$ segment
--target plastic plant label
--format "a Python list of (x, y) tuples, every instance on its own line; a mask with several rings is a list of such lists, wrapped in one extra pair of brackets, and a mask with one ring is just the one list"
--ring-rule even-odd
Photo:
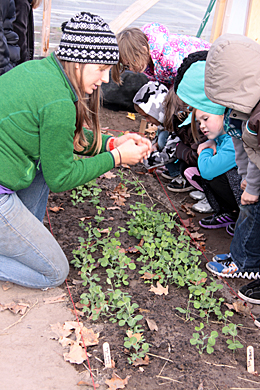
[(254, 348), (252, 346), (248, 346), (247, 349), (247, 370), (249, 373), (253, 373), (255, 372), (254, 363)]
[(105, 342), (103, 345), (103, 351), (104, 359), (104, 363), (106, 368), (112, 368), (111, 358), (110, 351), (110, 347), (108, 342)]

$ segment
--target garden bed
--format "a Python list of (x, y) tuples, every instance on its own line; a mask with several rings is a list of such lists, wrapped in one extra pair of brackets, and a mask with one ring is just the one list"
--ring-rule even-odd
[[(189, 215), (188, 194), (171, 194), (165, 193), (156, 175), (148, 174), (141, 163), (134, 167), (114, 169), (110, 175), (100, 178), (83, 193), (83, 202), (79, 201), (80, 190), (49, 195), (48, 210), (52, 231), (68, 258), (72, 262), (67, 280), (73, 300), (77, 304), (79, 319), (88, 328), (99, 334), (99, 343), (88, 348), (91, 369), (95, 376), (95, 381), (102, 390), (108, 388), (104, 381), (111, 378), (113, 371), (123, 379), (129, 377), (125, 388), (150, 390), (165, 389), (205, 389), (260, 388), (260, 378), (246, 372), (246, 347), (251, 344), (255, 350), (256, 370), (258, 369), (259, 347), (258, 338), (259, 332), (245, 306), (238, 313), (235, 306), (229, 306), (239, 301), (230, 286), (236, 291), (247, 280), (228, 280), (229, 284), (205, 274), (205, 262), (215, 253), (227, 252), (231, 239), (223, 229), (211, 232), (197, 229), (199, 216)], [(139, 130), (140, 117), (134, 122), (126, 117), (127, 113), (101, 109), (101, 126), (119, 130)], [(135, 311), (126, 318), (119, 315), (120, 305), (115, 310), (115, 299), (108, 300), (111, 287), (120, 295), (119, 299), (130, 296), (129, 307)], [(84, 309), (78, 304), (82, 299), (82, 294), (88, 294), (91, 281), (102, 287), (105, 297), (97, 293), (92, 295), (101, 297), (95, 309), (91, 308), (91, 299), (85, 295), (84, 303), (88, 304)], [(155, 253), (168, 244), (162, 232), (168, 231), (168, 241), (173, 240), (171, 248), (179, 248), (177, 252), (166, 251), (173, 255), (162, 265)], [(115, 368), (104, 370), (102, 344), (108, 341)], [(142, 215), (152, 219), (149, 229), (156, 232), (157, 241), (145, 233), (138, 222)], [(196, 245), (185, 231), (172, 205), (177, 209), (196, 239)], [(226, 321), (226, 327), (234, 323), (233, 331), (237, 329), (237, 336), (221, 333)], [(215, 290), (202, 306), (200, 298), (206, 295), (202, 288)], [(130, 328), (135, 335), (142, 334), (140, 342), (126, 335)], [(117, 267), (115, 257), (121, 258), (115, 274), (107, 273), (107, 268)], [(173, 278), (169, 270), (173, 270), (176, 259), (181, 263), (176, 274)], [(93, 260), (82, 270), (82, 255)], [(151, 291), (151, 286), (158, 287), (158, 281), (165, 289), (161, 296), (158, 290)], [(208, 337), (212, 332), (218, 332), (215, 345)], [(244, 346), (234, 350), (228, 349), (227, 340), (231, 340), (234, 346)], [(74, 365), (82, 372), (87, 362)], [(143, 351), (143, 358), (147, 356), (144, 362), (135, 358)], [(210, 305), (210, 299), (216, 299), (215, 304), (207, 309), (205, 305)], [(90, 277), (86, 276), (92, 263), (93, 269)], [(196, 349), (196, 340), (201, 340), (200, 349)], [(198, 251), (198, 244), (205, 252), (205, 256)], [(200, 307), (194, 308), (194, 301), (200, 302)], [(94, 314), (98, 318), (94, 321), (88, 317)], [(252, 312), (257, 315), (258, 307), (253, 307)], [(104, 308), (104, 314), (99, 313), (100, 306)], [(232, 311), (234, 316), (224, 315)], [(208, 310), (213, 311), (207, 319)], [(139, 342), (141, 348), (134, 350)], [(50, 226), (46, 217), (45, 226)], [(105, 247), (109, 249), (110, 253), (104, 252)], [(215, 284), (223, 285), (220, 290)], [(199, 330), (201, 322), (205, 327)], [(152, 330), (155, 323), (158, 330)], [(97, 239), (102, 243), (96, 246)], [(218, 305), (222, 314), (218, 314)], [(193, 268), (197, 261), (198, 267)], [(96, 279), (91, 278), (96, 273)], [(108, 305), (112, 311), (107, 311)]]

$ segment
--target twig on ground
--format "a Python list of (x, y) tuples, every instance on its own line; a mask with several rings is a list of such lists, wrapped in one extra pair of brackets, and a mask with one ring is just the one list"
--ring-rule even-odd
[(30, 307), (28, 309), (26, 313), (21, 317), (20, 318), (19, 320), (12, 324), (7, 327), (0, 332), (3, 332), (9, 329), (18, 323), (22, 321), (22, 320), (29, 312), (37, 303), (38, 305), (38, 298), (35, 303)]
[(260, 382), (256, 381), (254, 381), (241, 377), (238, 376), (238, 378), (243, 380), (246, 381), (253, 383), (255, 383), (260, 384)]
[(223, 364), (218, 364), (212, 363), (205, 361), (203, 361), (207, 364), (212, 365), (220, 367), (224, 367), (233, 368), (235, 369), (236, 367)]
[(164, 369), (167, 363), (167, 362), (166, 360), (161, 370), (158, 375), (160, 376), (162, 373), (162, 372)]
[(175, 362), (167, 358), (157, 355), (149, 353), (146, 354), (148, 355), (162, 359), (173, 363)]
[[(87, 370), (91, 375), (91, 373), (89, 369), (84, 362), (82, 363), (83, 365)], [(92, 374), (95, 378), (96, 376), (93, 372), (92, 370)]]
[(179, 381), (171, 378), (162, 376), (156, 375), (156, 377), (168, 380), (179, 383), (183, 383)]

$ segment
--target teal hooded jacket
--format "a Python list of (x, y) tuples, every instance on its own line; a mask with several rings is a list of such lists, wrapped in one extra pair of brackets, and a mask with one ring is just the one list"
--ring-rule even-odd
[[(110, 152), (105, 152), (108, 135), (102, 135), (102, 144), (101, 153), (90, 158), (74, 159), (73, 139), (75, 130), (76, 116), (75, 103), (77, 99), (76, 93), (54, 54), (44, 59), (25, 62), (0, 77), (0, 185), (15, 191), (28, 187), (32, 182), (35, 176), (38, 162), (40, 161), (45, 181), (52, 192), (60, 192), (74, 188), (87, 182), (97, 177), (111, 169), (115, 166), (114, 159)], [(88, 142), (92, 144), (93, 134), (90, 130), (85, 131)]]

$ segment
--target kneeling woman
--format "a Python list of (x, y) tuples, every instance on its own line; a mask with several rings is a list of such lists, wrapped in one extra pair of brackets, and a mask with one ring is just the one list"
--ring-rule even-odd
[[(151, 143), (137, 135), (129, 134), (115, 139), (101, 134), (98, 116), (100, 85), (109, 81), (109, 70), (119, 60), (119, 52), (115, 36), (108, 26), (99, 16), (81, 12), (62, 25), (63, 34), (57, 51), (45, 59), (25, 62), (0, 77), (0, 146), (0, 280), (12, 282), (26, 287), (43, 288), (58, 286), (66, 279), (69, 269), (68, 262), (62, 250), (54, 238), (42, 223), (46, 208), (49, 189), (54, 192), (62, 192), (84, 184), (122, 163), (135, 164), (147, 157), (151, 150)], [(85, 159), (74, 160), (74, 152), (93, 157)], [(91, 131), (83, 128), (83, 124), (87, 126)]]

